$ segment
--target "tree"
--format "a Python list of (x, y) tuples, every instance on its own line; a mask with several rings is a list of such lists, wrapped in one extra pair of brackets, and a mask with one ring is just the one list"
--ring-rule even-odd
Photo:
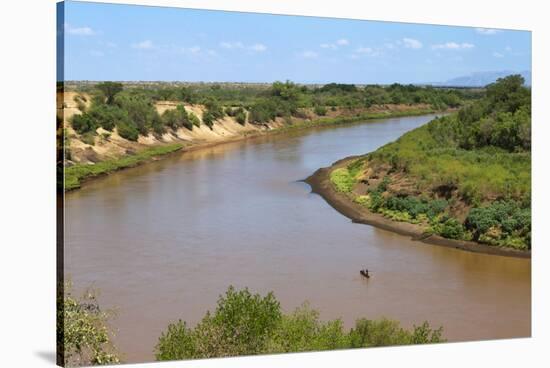
[(121, 83), (115, 82), (102, 82), (104, 83), (100, 83), (95, 87), (98, 89), (105, 95), (107, 104), (112, 104), (114, 103), (114, 99), (117, 94), (123, 90), (123, 86)]

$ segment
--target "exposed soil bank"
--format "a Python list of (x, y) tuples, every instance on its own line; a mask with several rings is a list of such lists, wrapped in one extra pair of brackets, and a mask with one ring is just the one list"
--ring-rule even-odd
[(318, 194), (326, 200), (336, 210), (356, 223), (366, 224), (407, 236), (424, 243), (437, 245), (465, 250), (473, 252), (522, 258), (531, 258), (531, 252), (512, 249), (495, 247), (475, 242), (448, 239), (437, 235), (426, 235), (421, 227), (415, 224), (404, 222), (397, 222), (387, 218), (380, 214), (371, 212), (363, 206), (352, 201), (343, 193), (338, 192), (334, 189), (330, 180), (330, 172), (338, 168), (346, 166), (351, 161), (358, 156), (352, 156), (335, 162), (332, 166), (319, 169), (304, 181), (310, 185), (312, 189), (312, 193)]
[[(178, 134), (165, 134), (164, 140), (151, 139), (150, 145), (136, 144), (120, 137), (115, 132), (110, 139), (112, 142), (110, 151), (120, 150), (119, 154), (109, 160), (116, 162), (130, 156), (125, 153), (127, 149), (131, 151), (138, 150), (137, 156), (144, 150), (171, 145), (180, 144), (181, 148), (147, 158), (126, 166), (122, 165), (100, 173), (82, 177), (78, 185), (65, 186), (65, 190), (76, 190), (87, 182), (111, 173), (140, 165), (160, 159), (164, 156), (178, 153), (191, 151), (258, 137), (268, 134), (281, 134), (286, 132), (324, 126), (331, 126), (378, 119), (383, 119), (399, 117), (424, 115), (435, 112), (426, 106), (389, 106), (386, 111), (373, 111), (361, 114), (349, 116), (322, 117), (312, 120), (296, 120), (290, 125), (286, 125), (278, 120), (269, 125), (256, 125), (248, 123), (243, 127), (230, 118), (226, 118), (221, 122), (214, 123), (214, 129), (227, 129), (228, 124), (233, 128), (214, 137), (202, 136), (198, 137), (189, 137)], [(83, 166), (100, 164), (104, 161), (100, 159), (93, 163), (76, 165)], [(202, 125), (200, 130), (206, 130), (209, 135), (215, 132)], [(77, 140), (71, 140), (71, 145), (83, 143)], [(93, 149), (90, 145), (87, 150)], [(187, 130), (180, 127), (181, 131)], [(239, 128), (235, 129), (233, 125)]]

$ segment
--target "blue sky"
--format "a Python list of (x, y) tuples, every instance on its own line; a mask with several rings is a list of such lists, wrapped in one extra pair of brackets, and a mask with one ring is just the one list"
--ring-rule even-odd
[(64, 30), (65, 44), (65, 80), (134, 80), (271, 82), (275, 80), (290, 80), (301, 83), (324, 83), (329, 82), (352, 83), (417, 83), (442, 81), (476, 72), (493, 71), (522, 71), (531, 69), (531, 32), (519, 31), (368, 21), (200, 10), (77, 2), (70, 1), (65, 4)]

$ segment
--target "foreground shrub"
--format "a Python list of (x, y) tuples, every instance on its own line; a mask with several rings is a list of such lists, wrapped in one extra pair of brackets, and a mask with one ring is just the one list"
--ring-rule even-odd
[(71, 366), (113, 364), (121, 362), (111, 341), (110, 334), (107, 325), (112, 313), (102, 311), (99, 307), (94, 291), (89, 291), (79, 298), (72, 295), (70, 285), (65, 285), (65, 295), (58, 299), (58, 311), (57, 342), (62, 354), (64, 364)]
[(195, 328), (191, 329), (182, 321), (170, 324), (160, 337), (155, 350), (156, 360), (173, 360), (267, 353), (275, 353), (328, 350), (361, 347), (430, 343), (443, 342), (442, 329), (432, 330), (427, 322), (409, 331), (400, 327), (398, 322), (388, 320), (372, 321), (364, 319), (358, 320), (355, 327), (346, 333), (340, 319), (324, 322), (319, 319), (319, 313), (306, 303), (288, 315), (282, 315), (279, 303), (271, 292), (264, 297), (257, 294), (252, 294), (246, 289), (237, 291), (231, 286), (224, 296), (220, 297), (215, 313), (208, 312)]

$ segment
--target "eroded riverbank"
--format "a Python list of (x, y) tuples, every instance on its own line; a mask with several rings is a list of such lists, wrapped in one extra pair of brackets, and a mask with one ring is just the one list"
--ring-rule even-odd
[(321, 168), (306, 179), (304, 181), (312, 187), (312, 193), (318, 194), (340, 213), (355, 222), (370, 225), (402, 235), (411, 237), (414, 240), (429, 244), (454, 248), (473, 252), (522, 258), (531, 258), (531, 251), (522, 251), (509, 248), (497, 247), (470, 241), (457, 240), (444, 238), (436, 234), (426, 235), (425, 230), (419, 225), (406, 222), (398, 222), (387, 218), (380, 214), (371, 212), (366, 207), (354, 202), (345, 194), (335, 190), (330, 180), (330, 173), (339, 168), (345, 167), (357, 157), (347, 157), (336, 162), (329, 167)]
[[(64, 169), (64, 190), (68, 191), (79, 189), (82, 185), (91, 180), (122, 170), (155, 161), (178, 151), (188, 152), (215, 146), (268, 135), (282, 134), (294, 131), (319, 127), (340, 125), (363, 121), (367, 121), (384, 118), (391, 118), (411, 116), (420, 116), (435, 112), (431, 109), (426, 107), (408, 106), (397, 108), (390, 107), (387, 111), (374, 111), (362, 113), (358, 115), (329, 117), (312, 120), (296, 120), (291, 125), (274, 122), (270, 125), (260, 126), (254, 126), (250, 124), (248, 128), (237, 131), (227, 135), (222, 134), (214, 140), (203, 135), (201, 139), (195, 140), (181, 137), (177, 134), (170, 137), (168, 141), (173, 143), (160, 143), (146, 148), (142, 148), (136, 153), (127, 154), (90, 164), (74, 164)], [(124, 146), (132, 143), (117, 136), (114, 141), (121, 141)]]

